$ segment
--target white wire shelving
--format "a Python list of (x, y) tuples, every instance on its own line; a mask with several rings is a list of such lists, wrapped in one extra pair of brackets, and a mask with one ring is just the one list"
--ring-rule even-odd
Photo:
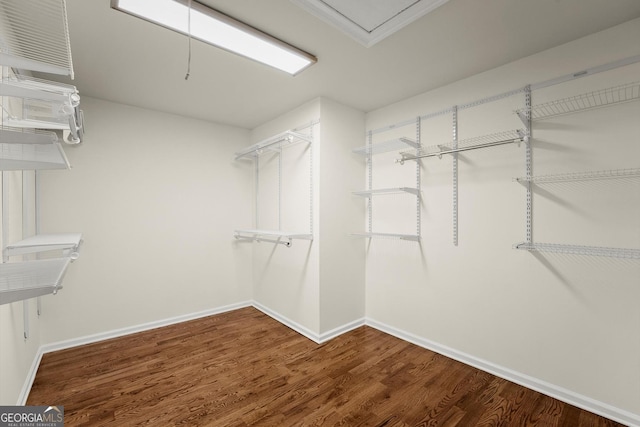
[(453, 154), (461, 152), (514, 143), (519, 143), (525, 141), (526, 133), (523, 129), (517, 129), (490, 134), (433, 146), (426, 147), (413, 151), (400, 152), (401, 158), (396, 161), (401, 164), (408, 160), (416, 160), (424, 158), (435, 157), (441, 158), (446, 154)]
[(79, 108), (80, 99), (77, 90), (74, 86), (57, 83), (18, 74), (14, 74), (3, 78), (0, 87), (0, 96), (4, 97), (2, 106), (3, 114), (3, 124), (17, 128), (67, 130), (71, 135), (71, 142), (77, 143), (82, 140), (83, 115)]
[(237, 160), (245, 158), (249, 159), (253, 159), (260, 155), (270, 151), (272, 152), (277, 151), (288, 145), (303, 142), (309, 143), (312, 141), (311, 136), (297, 131), (289, 130), (257, 143), (249, 147), (242, 151), (235, 153), (235, 159)]
[[(626, 84), (556, 100), (531, 106), (531, 119), (535, 121), (558, 116), (621, 103), (640, 100), (640, 82), (634, 82)], [(520, 109), (515, 111), (522, 120), (526, 115), (526, 109)]]
[(5, 18), (1, 23), (3, 39), (0, 51), (0, 64), (19, 69), (69, 76), (73, 79), (73, 67), (70, 44), (65, 0), (0, 0), (0, 4)]
[(421, 237), (417, 235), (403, 234), (388, 233), (366, 232), (359, 233), (350, 233), (350, 236), (358, 238), (377, 238), (393, 240), (400, 240), (415, 241), (420, 242)]
[(533, 243), (523, 242), (514, 245), (514, 249), (540, 252), (544, 252), (565, 254), (591, 256), (608, 257), (631, 259), (640, 259), (640, 249), (602, 247), (594, 246), (571, 245), (548, 243)]
[(82, 233), (59, 233), (55, 234), (39, 234), (8, 245), (4, 249), (4, 253), (5, 257), (45, 252), (49, 251), (60, 250), (67, 256), (73, 259), (77, 259), (82, 240)]
[(41, 260), (4, 263), (0, 264), (0, 305), (28, 299), (50, 294), (56, 294), (62, 287), (62, 281), (68, 266), (72, 259), (68, 257)]
[(400, 138), (397, 138), (356, 148), (352, 150), (353, 153), (364, 156), (380, 154), (390, 152), (395, 152), (410, 148), (417, 149), (419, 144), (415, 140), (404, 137)]
[(627, 169), (603, 170), (597, 171), (575, 172), (556, 174), (552, 174), (528, 177), (522, 177), (514, 178), (515, 181), (523, 183), (530, 182), (539, 184), (559, 182), (596, 180), (611, 179), (620, 179), (640, 177), (640, 168), (629, 168)]
[(245, 239), (260, 242), (260, 241), (281, 244), (290, 247), (293, 239), (308, 240), (313, 240), (313, 235), (309, 233), (300, 233), (276, 230), (245, 229), (239, 229), (234, 231), (234, 237), (237, 239)]
[[(319, 122), (314, 120), (310, 124), (293, 130), (288, 130), (261, 141), (235, 154), (235, 160), (248, 159), (254, 161), (255, 194), (254, 215), (254, 229), (234, 229), (234, 238), (238, 240), (245, 240), (280, 244), (290, 247), (294, 239), (307, 240), (313, 240), (313, 149), (308, 149), (309, 159), (309, 232), (298, 232), (284, 231), (281, 223), (282, 193), (282, 149), (293, 144), (302, 143), (313, 144), (313, 126)], [(260, 228), (259, 220), (260, 194), (260, 155), (269, 152), (277, 154), (278, 165), (277, 184), (278, 189), (277, 202), (277, 208), (278, 216), (276, 230)], [(309, 132), (299, 132), (307, 128)]]
[(31, 129), (22, 129), (3, 127), (0, 130), (0, 170), (37, 170), (60, 169), (69, 169), (70, 165), (61, 144), (58, 141), (56, 134), (52, 132), (38, 131)]
[(395, 188), (389, 188), (379, 189), (365, 190), (353, 191), (352, 194), (356, 196), (368, 198), (377, 195), (405, 194), (412, 194), (419, 197), (420, 195), (420, 190), (416, 188), (406, 187), (399, 187)]

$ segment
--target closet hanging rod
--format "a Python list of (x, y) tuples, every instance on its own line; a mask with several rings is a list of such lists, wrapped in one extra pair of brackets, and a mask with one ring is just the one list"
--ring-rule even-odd
[(436, 156), (440, 157), (445, 154), (450, 154), (467, 151), (484, 148), (509, 144), (514, 143), (520, 143), (527, 140), (526, 135), (521, 137), (504, 140), (485, 143), (480, 144), (472, 146), (459, 148), (455, 149), (449, 149), (438, 152), (425, 154), (421, 154), (415, 155), (407, 153), (401, 153), (402, 157), (401, 159), (396, 159), (396, 163), (404, 164), (405, 160), (416, 160), (424, 158), (432, 157)]

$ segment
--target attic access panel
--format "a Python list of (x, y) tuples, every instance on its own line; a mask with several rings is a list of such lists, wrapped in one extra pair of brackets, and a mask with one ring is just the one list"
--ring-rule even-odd
[(449, 0), (291, 0), (296, 4), (315, 16), (339, 29), (366, 47), (370, 47), (414, 21), (447, 2)]

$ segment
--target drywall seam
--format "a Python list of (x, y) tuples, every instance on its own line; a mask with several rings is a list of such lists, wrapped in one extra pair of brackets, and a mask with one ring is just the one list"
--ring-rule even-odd
[(640, 427), (640, 415), (632, 413), (544, 381), (495, 364), (407, 332), (369, 318), (366, 318), (366, 325), (405, 341), (409, 342), (483, 371), (533, 390), (580, 408), (632, 427)]

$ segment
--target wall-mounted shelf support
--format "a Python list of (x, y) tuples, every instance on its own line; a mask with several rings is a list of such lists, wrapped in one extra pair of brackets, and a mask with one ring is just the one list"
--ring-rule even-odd
[[(410, 147), (418, 151), (421, 146), (420, 140), (421, 136), (421, 117), (415, 118), (415, 140), (405, 136), (373, 144), (373, 131), (367, 131), (367, 141), (366, 146), (353, 149), (353, 153), (365, 156), (367, 169), (367, 190), (353, 191), (352, 194), (367, 199), (367, 213), (368, 217), (366, 233), (350, 233), (350, 236), (364, 238), (390, 238), (413, 241), (420, 241), (421, 235), (421, 177), (420, 173), (421, 167), (420, 163), (416, 161), (416, 187), (401, 187), (373, 189), (373, 155), (394, 152)], [(396, 194), (404, 194), (416, 195), (416, 235), (389, 233), (381, 233), (373, 232), (373, 196)]]

